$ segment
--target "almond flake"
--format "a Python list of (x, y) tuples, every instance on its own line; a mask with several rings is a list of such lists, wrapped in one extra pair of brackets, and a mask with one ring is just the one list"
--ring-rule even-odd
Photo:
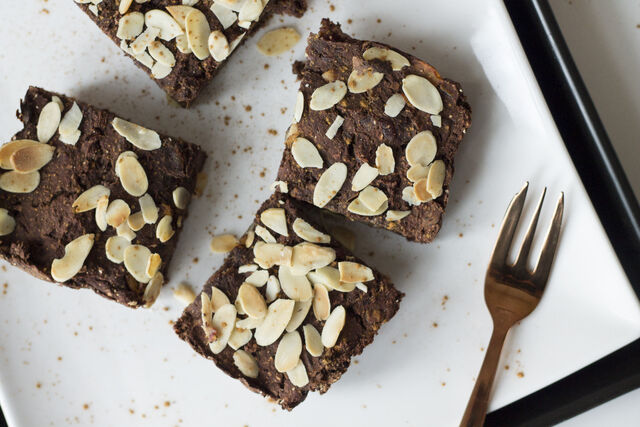
[(284, 266), (280, 266), (278, 270), (278, 277), (281, 286), (281, 290), (291, 299), (297, 301), (306, 301), (311, 299), (313, 295), (311, 285), (308, 279), (303, 274), (302, 276), (293, 274), (290, 267)]
[(250, 354), (243, 350), (237, 350), (233, 355), (234, 364), (238, 369), (245, 377), (252, 378), (257, 378), (259, 374), (259, 367), (257, 362), (254, 357)]
[(421, 201), (417, 199), (414, 187), (412, 186), (408, 186), (403, 189), (402, 194), (402, 200), (410, 204), (411, 205), (418, 205), (422, 202)]
[(306, 241), (316, 243), (323, 243), (327, 244), (330, 243), (331, 239), (329, 235), (321, 232), (316, 229), (307, 222), (300, 218), (296, 218), (292, 226), (293, 230), (297, 236), (301, 238)]
[(427, 178), (429, 170), (428, 166), (426, 167), (420, 164), (417, 164), (409, 168), (407, 172), (407, 178), (412, 182), (416, 182), (423, 179)]
[(441, 160), (436, 160), (430, 167), (426, 185), (427, 190), (431, 195), (434, 199), (442, 195), (443, 189), (443, 185), (446, 173), (446, 168), (444, 162)]
[(279, 281), (277, 277), (272, 275), (268, 277), (265, 295), (266, 303), (270, 303), (276, 299), (281, 289)]
[(303, 325), (303, 331), (305, 343), (305, 346), (309, 354), (314, 357), (318, 357), (322, 355), (324, 348), (321, 338), (320, 334), (314, 326), (310, 324)]
[(175, 233), (175, 231), (172, 226), (172, 215), (165, 215), (158, 223), (156, 229), (156, 236), (160, 241), (160, 242), (164, 243), (171, 239)]
[(383, 73), (373, 71), (371, 67), (361, 70), (354, 69), (349, 76), (347, 85), (351, 93), (363, 93), (373, 88), (379, 84), (384, 77)]
[(200, 293), (201, 305), (201, 326), (205, 335), (206, 342), (211, 342), (215, 340), (217, 335), (217, 331), (213, 327), (212, 319), (213, 315), (212, 304), (210, 299), (208, 295), (204, 292)]
[(142, 212), (137, 212), (133, 214), (130, 214), (127, 220), (127, 223), (130, 229), (137, 232), (138, 231), (142, 229), (146, 223), (145, 222), (143, 217)]
[(109, 195), (102, 195), (98, 200), (96, 206), (95, 214), (95, 218), (96, 224), (101, 231), (106, 231), (108, 224), (107, 225), (106, 215), (109, 203)]
[(338, 262), (338, 267), (340, 274), (340, 282), (350, 283), (365, 282), (375, 279), (372, 270), (368, 267), (364, 265), (358, 263), (346, 261)]
[(216, 61), (220, 62), (224, 60), (229, 56), (230, 52), (229, 44), (224, 34), (220, 30), (215, 30), (209, 34), (208, 41), (208, 47), (211, 54)]
[(213, 354), (218, 354), (224, 350), (233, 331), (235, 326), (237, 311), (233, 305), (227, 304), (219, 308), (215, 313), (212, 320), (213, 329), (217, 331), (216, 340), (210, 343), (209, 347)]
[(195, 9), (190, 5), (186, 5), (174, 5), (166, 7), (167, 12), (171, 15), (183, 31), (185, 28), (186, 18), (189, 13)]
[(359, 201), (368, 209), (374, 212), (380, 208), (384, 203), (388, 201), (388, 197), (382, 191), (375, 187), (369, 186), (360, 192), (358, 197)]
[(323, 168), (323, 162), (322, 158), (314, 144), (307, 139), (303, 138), (297, 138), (293, 143), (291, 147), (291, 153), (299, 166), (303, 168), (311, 167), (312, 168)]
[(118, 8), (119, 12), (119, 13), (124, 15), (128, 10), (133, 1), (134, 0), (120, 0), (120, 3)]
[(342, 116), (338, 115), (337, 115), (333, 122), (327, 130), (325, 134), (329, 139), (333, 139), (344, 122), (344, 118)]
[(332, 107), (343, 99), (347, 92), (347, 85), (343, 82), (339, 80), (321, 86), (314, 90), (309, 105), (309, 109), (316, 111), (326, 110)]
[(355, 284), (351, 283), (345, 283), (340, 281), (340, 271), (336, 268), (327, 266), (309, 273), (307, 276), (314, 285), (323, 285), (329, 290), (335, 290), (341, 292), (352, 292), (355, 288)]
[(406, 158), (409, 165), (414, 166), (416, 165), (427, 166), (433, 161), (437, 151), (437, 146), (435, 138), (430, 131), (422, 131), (414, 136), (407, 145), (405, 151)]
[(236, 321), (236, 328), (247, 329), (249, 330), (258, 328), (263, 322), (264, 322), (265, 318), (255, 319), (256, 318), (247, 317), (247, 318), (239, 320)]
[(15, 171), (21, 173), (30, 173), (38, 170), (48, 163), (52, 159), (55, 147), (45, 144), (38, 144), (36, 145), (32, 145), (18, 149), (11, 156), (10, 161)]
[(173, 292), (173, 296), (177, 299), (185, 304), (190, 304), (194, 301), (196, 296), (193, 290), (190, 286), (185, 283), (180, 283)]
[(145, 288), (142, 299), (144, 303), (144, 307), (147, 308), (151, 307), (155, 302), (160, 293), (161, 289), (164, 284), (164, 275), (160, 272), (156, 272), (153, 276), (149, 281)]
[(211, 308), (212, 312), (216, 312), (222, 306), (230, 304), (230, 301), (226, 295), (219, 289), (215, 287), (211, 287), (211, 295), (210, 300)]
[(240, 11), (245, 1), (246, 0), (215, 0), (215, 3), (227, 8), (233, 11), (238, 12)]
[(363, 216), (376, 216), (380, 215), (385, 212), (388, 208), (388, 201), (383, 202), (383, 204), (375, 211), (370, 209), (361, 201), (360, 196), (351, 202), (347, 207), (347, 210), (352, 213)]
[(302, 350), (302, 341), (298, 331), (293, 331), (285, 334), (280, 341), (277, 348), (274, 360), (276, 370), (283, 373), (292, 370), (298, 364)]
[(82, 112), (75, 101), (72, 106), (62, 118), (58, 129), (59, 133), (59, 140), (64, 143), (73, 145), (78, 141), (80, 134), (79, 127), (83, 117)]
[(389, 98), (388, 99), (385, 105), (384, 112), (387, 116), (393, 117), (397, 117), (404, 108), (406, 104), (404, 97), (400, 93), (396, 93)]
[(61, 117), (61, 111), (57, 103), (52, 101), (45, 105), (40, 112), (36, 129), (37, 129), (37, 137), (39, 142), (47, 143), (56, 132), (60, 123)]
[(355, 174), (352, 179), (352, 191), (360, 191), (366, 187), (378, 176), (379, 172), (377, 168), (372, 167), (366, 163), (363, 163)]
[(133, 40), (142, 32), (145, 19), (143, 14), (139, 12), (130, 12), (120, 18), (116, 35), (119, 39), (126, 40)]
[(413, 190), (415, 194), (415, 199), (419, 202), (425, 202), (429, 201), (433, 199), (432, 195), (428, 192), (427, 187), (428, 179), (426, 178), (418, 181), (414, 184)]
[(165, 46), (159, 41), (156, 40), (149, 43), (148, 48), (149, 54), (159, 63), (167, 66), (172, 68), (176, 64), (175, 58), (172, 52)]
[(291, 274), (304, 277), (310, 270), (321, 268), (328, 265), (335, 260), (336, 256), (335, 250), (332, 248), (319, 246), (312, 243), (302, 242), (293, 247), (293, 252), (291, 260)]
[(313, 197), (313, 204), (316, 206), (321, 208), (327, 205), (336, 195), (343, 185), (347, 175), (347, 168), (345, 164), (340, 162), (332, 164), (327, 170), (324, 170), (315, 187)]
[(124, 201), (120, 199), (116, 199), (111, 202), (108, 207), (106, 212), (106, 216), (107, 224), (115, 228), (117, 227), (126, 221), (131, 212), (128, 204)]
[(155, 40), (158, 35), (160, 31), (157, 27), (148, 27), (139, 35), (137, 37), (129, 46), (134, 55), (138, 55), (142, 54), (149, 45)]
[(154, 253), (149, 257), (146, 268), (146, 272), (147, 276), (151, 277), (155, 276), (156, 271), (157, 273), (162, 263), (162, 260), (159, 254), (155, 253)]
[(300, 326), (307, 316), (312, 304), (312, 300), (310, 299), (306, 301), (296, 301), (295, 304), (292, 316), (290, 320), (285, 329), (287, 332), (291, 332), (295, 330)]
[(110, 190), (106, 187), (102, 185), (96, 185), (86, 190), (73, 202), (72, 207), (74, 213), (78, 213), (88, 211), (96, 208), (100, 199), (104, 196), (110, 196)]
[(423, 77), (415, 75), (409, 75), (403, 79), (403, 92), (411, 104), (420, 110), (432, 114), (438, 114), (442, 111), (443, 107), (442, 99), (438, 90), (430, 81)]
[(99, 12), (97, 5), (92, 3), (88, 5), (88, 9), (95, 15), (98, 16)]
[(211, 251), (215, 253), (228, 253), (239, 244), (238, 240), (235, 235), (229, 234), (225, 234), (212, 237), (210, 245)]
[(309, 382), (307, 372), (305, 366), (301, 360), (299, 360), (295, 368), (287, 372), (287, 376), (289, 380), (294, 386), (298, 387), (302, 387), (306, 386)]
[(359, 282), (355, 284), (357, 289), (361, 290), (363, 292), (367, 293), (368, 291), (368, 287), (362, 283), (360, 282)]
[(276, 56), (292, 49), (299, 41), (301, 37), (299, 33), (294, 28), (288, 27), (284, 27), (269, 31), (263, 35), (257, 43), (257, 48), (263, 55), (270, 56)]
[(154, 71), (155, 62), (151, 56), (146, 52), (142, 52), (144, 53), (138, 55), (134, 55), (134, 58), (143, 65), (151, 70), (154, 78), (159, 78), (160, 72), (159, 72), (164, 66), (165, 70), (167, 67), (161, 64), (157, 64), (160, 65)]
[(25, 174), (14, 171), (10, 171), (0, 175), (0, 190), (12, 193), (30, 193), (36, 189), (40, 182), (40, 174), (36, 171)]
[(296, 98), (296, 103), (294, 109), (294, 123), (298, 123), (301, 119), (304, 111), (304, 106), (305, 102), (304, 95), (301, 91), (298, 91)]
[(159, 211), (153, 199), (149, 194), (146, 194), (140, 198), (139, 197), (139, 202), (143, 218), (147, 224), (154, 224), (157, 220)]
[(162, 79), (169, 75), (172, 71), (172, 67), (169, 66), (161, 63), (160, 62), (156, 62), (151, 68), (151, 72), (152, 76), (156, 79)]
[(177, 36), (184, 33), (183, 29), (173, 17), (166, 12), (158, 9), (154, 9), (145, 13), (144, 18), (145, 25), (148, 27), (154, 27), (159, 29), (160, 31), (157, 38), (167, 41), (171, 40)]
[(276, 238), (265, 228), (259, 225), (258, 224), (255, 228), (255, 234), (262, 239), (267, 243), (276, 243)]
[(254, 335), (257, 344), (261, 346), (267, 346), (273, 344), (280, 336), (284, 331), (292, 316), (295, 304), (294, 300), (278, 299), (270, 304), (268, 310), (267, 314), (263, 321), (256, 329)]
[(218, 3), (213, 3), (210, 8), (224, 29), (228, 28), (237, 20), (237, 16), (235, 12), (223, 6)]
[(183, 187), (178, 187), (172, 192), (172, 196), (174, 204), (177, 208), (182, 210), (186, 209), (190, 201), (191, 195), (187, 189)]
[(265, 210), (260, 214), (260, 218), (263, 224), (279, 234), (284, 236), (288, 236), (286, 217), (285, 212), (283, 208), (270, 208)]
[(243, 39), (246, 34), (247, 33), (243, 33), (237, 37), (231, 41), (230, 40), (229, 47), (230, 53), (234, 51), (239, 45)]
[(267, 312), (267, 307), (264, 299), (256, 287), (248, 283), (243, 283), (238, 290), (238, 300), (243, 310), (249, 317), (256, 318), (263, 318)]
[(327, 348), (332, 348), (336, 343), (343, 328), (345, 323), (346, 313), (343, 306), (339, 304), (331, 313), (326, 321), (322, 330), (321, 337), (322, 344)]
[(192, 53), (192, 51), (189, 45), (187, 37), (185, 34), (184, 34), (177, 36), (175, 40), (177, 49), (182, 53), (187, 54)]
[(246, 265), (241, 265), (238, 269), (238, 273), (242, 274), (244, 273), (257, 271), (258, 267), (256, 264), (244, 264)]
[(259, 242), (254, 246), (254, 250), (255, 261), (263, 268), (270, 268), (275, 265), (290, 265), (293, 252), (292, 248), (278, 243), (267, 243)]
[(14, 218), (10, 215), (7, 209), (0, 208), (0, 236), (5, 236), (10, 234), (14, 231), (16, 223)]
[(248, 230), (245, 236), (244, 243), (244, 244), (246, 248), (250, 248), (253, 243), (254, 243), (255, 237), (255, 232), (252, 230)]
[(131, 275), (136, 280), (141, 283), (148, 283), (151, 277), (146, 274), (146, 271), (149, 259), (152, 254), (149, 249), (142, 245), (130, 245), (125, 248), (123, 259), (125, 268)]
[(395, 166), (395, 162), (394, 158), (393, 151), (389, 146), (383, 143), (377, 148), (376, 152), (376, 156), (375, 163), (380, 175), (387, 175), (393, 173)]
[(21, 140), (17, 140), (11, 141), (5, 144), (0, 147), (0, 168), (8, 170), (14, 169), (10, 160), (13, 153), (20, 149), (31, 146), (40, 145), (41, 143), (37, 141), (26, 139)]
[(148, 179), (143, 167), (139, 162), (135, 156), (121, 156), (117, 159), (116, 166), (116, 175), (120, 178), (120, 182), (125, 191), (129, 194), (136, 197), (144, 195), (148, 188)]
[(195, 9), (187, 15), (186, 20), (185, 29), (190, 48), (199, 60), (203, 60), (210, 56), (210, 52), (208, 46), (208, 37), (211, 32), (210, 27), (205, 15), (200, 11)]
[(239, 11), (238, 16), (238, 21), (257, 21), (265, 6), (266, 2), (263, 5), (263, 0), (245, 0), (242, 6)]
[(260, 287), (264, 286), (267, 282), (269, 277), (269, 272), (266, 270), (258, 270), (249, 275), (245, 280), (245, 282), (250, 284), (256, 287)]
[(232, 349), (237, 350), (247, 344), (251, 339), (253, 335), (250, 329), (238, 328), (238, 321), (236, 321), (235, 327), (229, 339), (228, 344)]
[(107, 240), (105, 244), (105, 251), (107, 259), (112, 262), (118, 264), (122, 263), (124, 259), (124, 252), (127, 247), (131, 245), (130, 241), (120, 236), (110, 236)]
[(331, 305), (328, 291), (326, 287), (320, 284), (314, 285), (313, 308), (313, 312), (317, 320), (322, 321), (327, 320), (329, 316), (331, 308)]
[(410, 211), (390, 210), (386, 212), (386, 220), (389, 221), (397, 221), (401, 220), (406, 217), (412, 212)]
[(391, 65), (393, 71), (398, 71), (405, 67), (410, 65), (409, 60), (400, 54), (392, 50), (383, 48), (375, 47), (371, 47), (364, 52), (363, 57), (365, 60), (369, 61), (374, 59), (378, 59), (384, 61), (389, 61)]
[(112, 125), (117, 132), (133, 145), (143, 150), (154, 150), (161, 147), (161, 141), (158, 133), (138, 125), (117, 117), (112, 120)]
[(64, 282), (75, 276), (82, 268), (85, 260), (91, 251), (95, 238), (95, 234), (85, 234), (73, 240), (64, 247), (65, 255), (59, 259), (54, 259), (51, 265), (51, 277), (57, 282)]
[(437, 127), (441, 127), (442, 124), (441, 117), (440, 115), (431, 115), (430, 118), (432, 122), (433, 125)]
[(131, 242), (132, 241), (136, 238), (136, 233), (134, 233), (128, 225), (127, 222), (123, 222), (123, 223), (119, 225), (116, 229), (117, 236), (120, 236), (126, 239)]
[(64, 105), (59, 97), (54, 95), (51, 99), (51, 102), (54, 102), (59, 106), (61, 113), (64, 109)]
[[(182, 0), (182, 4), (188, 6), (194, 6), (200, 0)], [(138, 2), (146, 2), (150, 0), (148, 0), (135, 0)]]
[(276, 181), (271, 184), (270, 188), (272, 191), (276, 191), (276, 188), (279, 192), (284, 193), (288, 193), (288, 186), (287, 182), (283, 181)]

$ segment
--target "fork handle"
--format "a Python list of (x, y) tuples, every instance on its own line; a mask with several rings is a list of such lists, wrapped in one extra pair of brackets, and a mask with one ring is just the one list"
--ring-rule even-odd
[(501, 352), (507, 333), (511, 326), (502, 322), (494, 322), (494, 326), (490, 341), (486, 351), (485, 357), (460, 425), (466, 427), (482, 427), (486, 416), (490, 395), (497, 370)]

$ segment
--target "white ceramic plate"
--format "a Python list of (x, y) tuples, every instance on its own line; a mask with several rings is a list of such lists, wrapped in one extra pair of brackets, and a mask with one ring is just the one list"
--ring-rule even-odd
[[(152, 309), (135, 311), (100, 298), (89, 291), (75, 291), (38, 281), (10, 266), (0, 267), (0, 308), (0, 402), (11, 426), (58, 425), (219, 425), (223, 426), (378, 425), (456, 425), (462, 413), (492, 328), (482, 292), (485, 267), (507, 202), (527, 179), (535, 196), (547, 184), (551, 200), (562, 190), (566, 195), (566, 221), (552, 276), (540, 307), (512, 332), (507, 341), (491, 406), (493, 410), (543, 387), (639, 337), (640, 307), (607, 239), (553, 124), (501, 1), (396, 1), (336, 2), (335, 12), (325, 0), (311, 0), (312, 9), (300, 20), (276, 17), (267, 28), (293, 24), (303, 34), (316, 29), (325, 15), (344, 24), (344, 29), (360, 38), (381, 40), (430, 61), (446, 76), (461, 81), (474, 111), (472, 128), (461, 145), (444, 228), (433, 245), (412, 244), (386, 232), (354, 225), (358, 238), (357, 253), (388, 274), (407, 295), (396, 318), (382, 328), (376, 340), (324, 397), (314, 394), (289, 414), (226, 376), (175, 336), (170, 325), (183, 308), (170, 292), (182, 280), (198, 288), (223, 260), (208, 251), (210, 233), (244, 231), (276, 174), (284, 133), (292, 114), (297, 85), (290, 71), (292, 60), (303, 58), (304, 42), (278, 59), (258, 55), (253, 38), (237, 53), (189, 111), (169, 106), (163, 93), (117, 49), (70, 0), (39, 2), (1, 2), (0, 13), (6, 25), (0, 26), (0, 128), (5, 141), (20, 127), (12, 115), (30, 83), (105, 107), (146, 126), (202, 144), (209, 152), (207, 196), (195, 201), (170, 272), (172, 279)], [(552, 203), (547, 203), (542, 224), (549, 221)]]

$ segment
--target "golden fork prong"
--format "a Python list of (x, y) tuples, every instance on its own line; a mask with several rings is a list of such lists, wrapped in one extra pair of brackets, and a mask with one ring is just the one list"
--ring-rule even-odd
[(526, 269), (531, 247), (535, 233), (540, 214), (541, 208), (543, 204), (546, 193), (546, 186), (543, 191), (539, 201), (535, 212), (532, 218), (523, 241), (514, 265), (514, 269)]
[(490, 260), (490, 267), (499, 267), (505, 264), (522, 211), (526, 197), (529, 183), (527, 181), (522, 189), (516, 194), (510, 203), (500, 228), (499, 234)]
[(534, 281), (538, 286), (545, 287), (548, 279), (558, 243), (562, 222), (564, 207), (564, 193), (561, 193), (557, 203), (551, 224), (541, 251), (541, 254), (533, 274)]

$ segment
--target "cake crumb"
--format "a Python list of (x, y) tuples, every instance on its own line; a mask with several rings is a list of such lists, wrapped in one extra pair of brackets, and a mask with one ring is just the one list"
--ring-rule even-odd
[(519, 378), (523, 378), (524, 376), (524, 372), (521, 371), (517, 373), (517, 375)]

